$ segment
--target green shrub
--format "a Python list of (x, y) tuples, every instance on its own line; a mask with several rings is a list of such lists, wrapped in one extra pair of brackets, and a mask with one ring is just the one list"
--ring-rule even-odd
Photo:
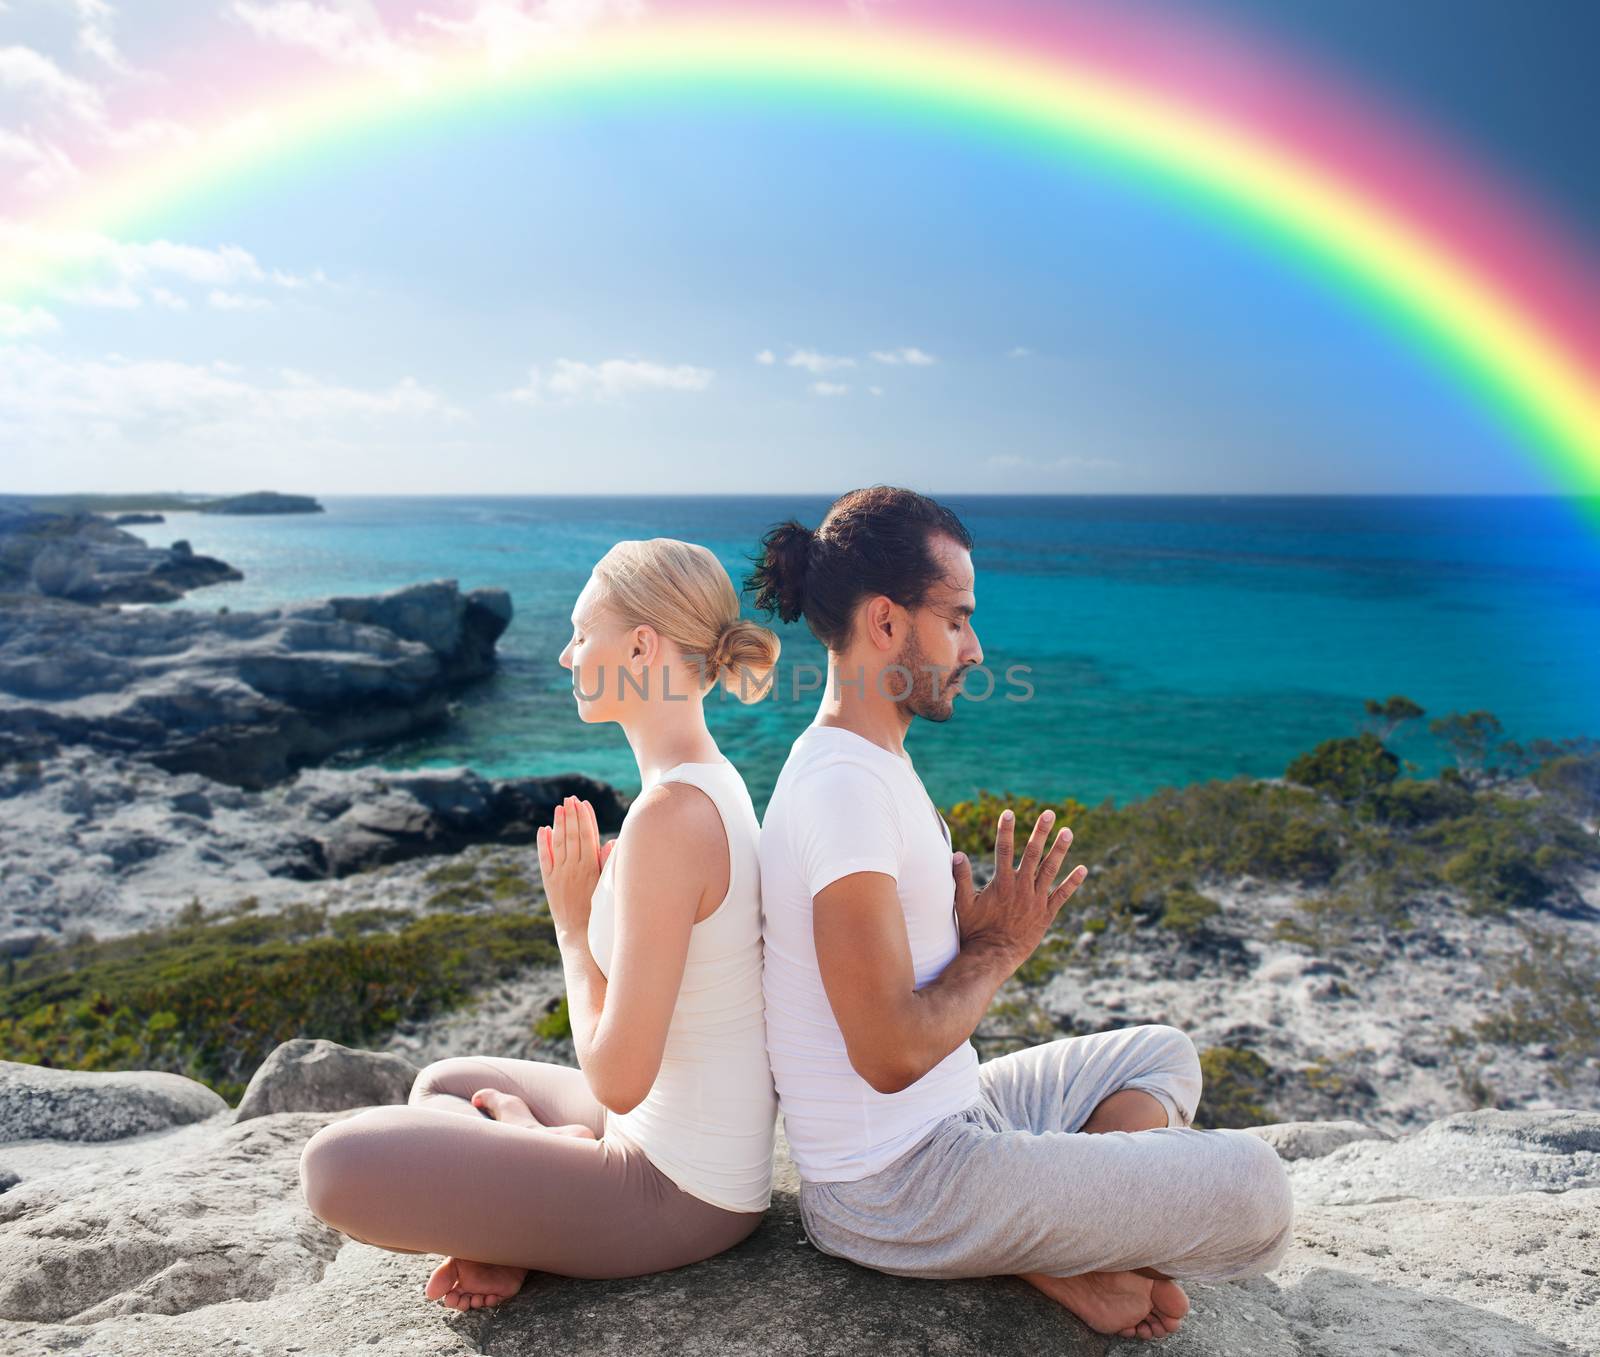
[(1194, 890), (1185, 888), (1174, 891), (1168, 896), (1165, 910), (1160, 919), (1161, 927), (1186, 934), (1193, 934), (1204, 930), (1220, 911), (1220, 907), (1216, 901)]
[(1593, 862), (1600, 850), (1577, 825), (1536, 802), (1521, 801), (1488, 792), (1475, 797), (1474, 813), (1430, 825), (1415, 835), (1416, 841), (1440, 854), (1440, 878), (1464, 892), (1474, 913), (1501, 913), (1509, 909), (1537, 907), (1545, 902), (1561, 873), (1578, 863)]
[(993, 854), (999, 814), (1009, 806), (1017, 815), (1013, 832), (1015, 853), (1019, 859), (1039, 815), (1048, 808), (1056, 813), (1049, 837), (1052, 843), (1061, 826), (1073, 827), (1074, 851), (1079, 837), (1076, 820), (1084, 814), (1085, 806), (1071, 798), (1058, 802), (1045, 801), (1029, 796), (999, 795), (981, 789), (976, 800), (961, 800), (942, 812), (950, 828), (953, 850), (965, 852), (974, 857), (987, 857)]
[(257, 1066), (278, 1043), (297, 1037), (322, 1037), (350, 1046), (369, 1045), (399, 1024), (456, 1006), (485, 984), (511, 976), (530, 965), (555, 963), (560, 956), (547, 910), (427, 916), (396, 927), (396, 911), (373, 910), (328, 920), (324, 910), (297, 905), (277, 914), (211, 919), (193, 901), (169, 927), (102, 942), (83, 939), (19, 962), (13, 982), (0, 989), (0, 1058), (78, 1070), (164, 1069), (194, 1077), (235, 1103)]
[(1399, 774), (1399, 760), (1370, 732), (1363, 732), (1359, 737), (1327, 740), (1291, 762), (1284, 775), (1288, 780), (1325, 793), (1344, 804), (1352, 803), (1391, 784)]
[(1573, 813), (1590, 818), (1600, 817), (1600, 754), (1560, 756), (1536, 769), (1529, 777), (1544, 794), (1554, 797)]
[(1473, 809), (1473, 796), (1462, 784), (1459, 778), (1440, 781), (1425, 781), (1403, 778), (1373, 794), (1372, 803), (1375, 818), (1395, 828), (1409, 828), (1470, 814)]
[(1474, 1024), (1480, 1040), (1524, 1047), (1536, 1044), (1548, 1046), (1554, 1061), (1553, 1072), (1562, 1087), (1570, 1087), (1575, 1076), (1600, 1055), (1600, 947), (1554, 931), (1524, 927), (1525, 948), (1495, 958), (1488, 971), (1502, 1007)]
[(568, 998), (564, 993), (551, 1009), (534, 1023), (535, 1034), (546, 1040), (557, 1040), (570, 1039), (572, 1035)]
[(1202, 1097), (1192, 1124), (1199, 1129), (1233, 1128), (1268, 1124), (1274, 1119), (1264, 1103), (1272, 1074), (1271, 1066), (1255, 1051), (1243, 1047), (1217, 1046), (1201, 1052)]

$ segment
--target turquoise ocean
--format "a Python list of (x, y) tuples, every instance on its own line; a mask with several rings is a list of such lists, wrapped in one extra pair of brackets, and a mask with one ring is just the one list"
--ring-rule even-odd
[[(1512, 740), (1600, 735), (1600, 539), (1571, 501), (1553, 497), (1001, 496), (941, 494), (974, 535), (978, 635), (995, 682), (989, 696), (974, 673), (949, 722), (913, 721), (906, 745), (932, 796), (941, 806), (984, 790), (1122, 804), (1166, 786), (1237, 775), (1280, 776), (1294, 755), (1362, 728), (1363, 700), (1403, 693), (1427, 710), (1390, 743), (1426, 777), (1453, 760), (1426, 730), (1426, 720), (1452, 711), (1491, 710)], [(671, 535), (710, 546), (741, 586), (762, 531), (789, 515), (815, 527), (832, 497), (320, 497), (325, 514), (247, 517), (168, 513), (166, 523), (129, 529), (159, 546), (180, 539), (243, 570), (245, 580), (194, 591), (172, 607), (254, 609), (335, 595), (368, 594), (438, 577), (509, 590), (516, 616), (500, 643), (498, 673), (464, 692), (448, 726), (399, 744), (342, 758), (400, 769), (464, 764), (492, 778), (580, 771), (635, 793), (639, 774), (620, 726), (581, 723), (559, 654), (570, 635), (570, 612), (594, 562), (617, 540)], [(777, 629), (784, 644), (774, 694), (756, 705), (710, 697), (707, 722), (762, 812), (791, 741), (815, 715), (826, 657), (802, 622), (785, 626), (756, 613), (745, 595), (745, 613)]]

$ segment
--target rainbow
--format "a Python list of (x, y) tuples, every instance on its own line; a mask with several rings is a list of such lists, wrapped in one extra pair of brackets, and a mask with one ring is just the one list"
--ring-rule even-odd
[[(455, 37), (433, 39), (409, 74), (386, 74), (286, 63), (242, 80), (222, 106), (205, 110), (206, 133), (185, 146), (91, 165), (77, 189), (57, 199), (0, 201), (0, 209), (41, 242), (85, 231), (132, 237), (180, 224), (185, 211), (227, 194), (248, 198), (324, 155), (376, 147), (410, 129), (525, 117), (584, 102), (714, 99), (832, 105), (864, 118), (901, 117), (1100, 167), (1166, 196), (1184, 211), (1212, 214), (1369, 309), (1375, 320), (1430, 356), (1535, 459), (1563, 494), (1600, 496), (1600, 284), (1593, 259), (1546, 214), (1366, 92), (1244, 34), (1168, 14), (1157, 20), (1104, 6), (898, 1), (852, 13), (840, 0), (706, 5), (692, 1), (636, 18), (614, 18), (496, 65)], [(0, 258), (0, 300), (18, 306), (47, 298), (69, 266), (25, 245)]]

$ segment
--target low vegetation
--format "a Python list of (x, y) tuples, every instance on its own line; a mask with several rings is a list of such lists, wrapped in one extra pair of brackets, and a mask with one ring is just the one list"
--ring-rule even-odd
[(458, 1006), (486, 984), (511, 977), (526, 967), (560, 961), (549, 914), (542, 906), (427, 914), (377, 908), (328, 917), (323, 909), (301, 905), (275, 914), (257, 913), (249, 902), (214, 918), (192, 903), (167, 927), (100, 942), (87, 935), (19, 962), (0, 994), (0, 1057), (67, 1069), (166, 1069), (203, 1082), (236, 1104), (255, 1069), (278, 1043), (297, 1037), (319, 1037), (356, 1047), (371, 1045), (404, 1021), (417, 1020)]
[[(978, 858), (990, 854), (998, 811), (1008, 805), (1018, 812), (1018, 848), (1046, 805), (1075, 833), (1069, 862), (1087, 862), (1092, 871), (986, 1021), (985, 1056), (1058, 1035), (1030, 993), (1086, 953), (1099, 936), (1140, 934), (1151, 946), (1216, 950), (1226, 938), (1225, 888), (1246, 876), (1298, 899), (1294, 912), (1274, 925), (1275, 938), (1325, 953), (1339, 950), (1356, 933), (1405, 933), (1419, 899), (1527, 922), (1528, 947), (1497, 965), (1497, 1010), (1460, 1038), (1463, 1084), (1488, 1097), (1468, 1056), (1487, 1042), (1547, 1048), (1558, 1069), (1573, 1070), (1600, 1054), (1600, 952), (1533, 925), (1541, 909), (1576, 907), (1575, 874), (1600, 868), (1600, 840), (1579, 821), (1600, 816), (1600, 741), (1489, 745), (1499, 725), (1488, 712), (1442, 718), (1428, 727), (1458, 755), (1437, 779), (1416, 779), (1383, 745), (1396, 726), (1423, 713), (1401, 697), (1367, 707), (1379, 730), (1325, 742), (1292, 762), (1281, 781), (1237, 778), (1166, 789), (1123, 807), (981, 793), (946, 809), (954, 845)], [(518, 870), (465, 854), (439, 863), (426, 876), (425, 912), (379, 908), (335, 915), (308, 904), (267, 914), (252, 899), (212, 916), (193, 901), (166, 927), (103, 942), (86, 933), (9, 965), (0, 988), (0, 1058), (78, 1069), (163, 1069), (201, 1080), (234, 1104), (261, 1060), (282, 1040), (311, 1035), (358, 1047), (378, 1043), (395, 1028), (457, 1007), (486, 985), (561, 959), (538, 888)], [(1271, 1120), (1270, 1092), (1288, 1078), (1318, 1078), (1317, 1071), (1274, 1072), (1254, 1050), (1223, 1046), (1203, 1052), (1206, 1080), (1201, 1120), (1216, 1127)], [(553, 1042), (571, 1036), (564, 998), (536, 1021), (536, 1035)]]

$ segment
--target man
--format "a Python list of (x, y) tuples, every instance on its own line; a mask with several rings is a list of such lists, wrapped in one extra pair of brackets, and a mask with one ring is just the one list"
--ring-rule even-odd
[(911, 490), (877, 485), (841, 496), (814, 532), (791, 520), (769, 531), (750, 584), (758, 606), (789, 621), (802, 616), (828, 651), (827, 685), (815, 719), (795, 741), (768, 805), (760, 839), (767, 1044), (791, 1152), (801, 1177), (800, 1216), (816, 1248), (892, 1274), (941, 1278), (1018, 1274), (1102, 1333), (1153, 1339), (1177, 1329), (1189, 1303), (1176, 1278), (1223, 1281), (1271, 1270), (1288, 1249), (1292, 1205), (1287, 1176), (1272, 1147), (1243, 1131), (1192, 1129), (1202, 1081), (1194, 1045), (1182, 1031), (1159, 1023), (1058, 1040), (981, 1063), (969, 1039), (999, 988), (1031, 953), (1088, 870), (1079, 865), (1056, 885), (1072, 836), (1063, 825), (1050, 845), (1051, 812), (1036, 821), (1017, 864), (1011, 810), (997, 824), (995, 877), (979, 892), (903, 745), (912, 718), (945, 721), (967, 671), (981, 662), (970, 535), (950, 510)]

